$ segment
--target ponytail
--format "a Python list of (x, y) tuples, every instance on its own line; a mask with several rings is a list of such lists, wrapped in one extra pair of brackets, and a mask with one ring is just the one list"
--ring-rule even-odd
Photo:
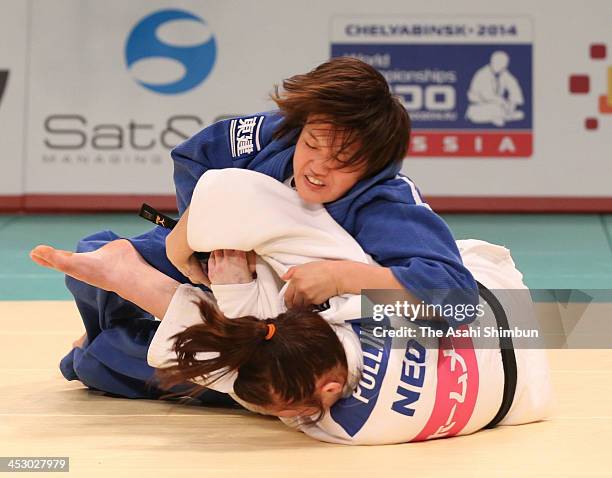
[[(234, 383), (234, 392), (240, 399), (258, 406), (267, 406), (278, 402), (308, 404), (322, 412), (321, 403), (314, 398), (317, 378), (339, 366), (346, 370), (346, 358), (343, 347), (334, 331), (322, 317), (311, 309), (293, 309), (273, 319), (260, 320), (253, 316), (228, 319), (214, 304), (200, 299), (197, 303), (204, 323), (194, 325), (171, 337), (177, 357), (176, 364), (165, 368), (155, 369), (160, 388), (166, 389), (198, 379), (204, 379), (203, 385), (196, 384), (191, 393), (179, 393), (192, 397), (230, 372), (237, 371), (237, 377)], [(204, 352), (217, 353), (212, 358), (200, 359), (195, 355)], [(175, 393), (160, 398), (180, 395)]]
[[(219, 309), (206, 301), (200, 299), (197, 303), (203, 318), (203, 323), (189, 327), (169, 338), (175, 340), (174, 349), (177, 355), (176, 366), (158, 369), (157, 374), (162, 381), (162, 387), (167, 388), (197, 378), (203, 378), (212, 373), (215, 375), (214, 380), (205, 382), (209, 385), (231, 371), (236, 370), (247, 362), (257, 348), (264, 341), (268, 331), (267, 323), (252, 316), (247, 316), (234, 319), (229, 319), (224, 316)], [(213, 352), (219, 353), (217, 357), (204, 360), (196, 359), (196, 353)]]

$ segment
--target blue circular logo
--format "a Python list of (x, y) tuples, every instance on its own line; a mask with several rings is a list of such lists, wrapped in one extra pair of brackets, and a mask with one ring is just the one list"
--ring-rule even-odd
[(154, 92), (167, 95), (183, 93), (194, 88), (204, 81), (211, 71), (214, 65), (216, 57), (216, 43), (212, 34), (202, 43), (195, 45), (187, 46), (173, 45), (160, 39), (158, 29), (167, 23), (179, 20), (185, 21), (187, 20), (206, 25), (205, 20), (184, 10), (169, 9), (156, 12), (144, 18), (132, 29), (127, 40), (125, 51), (126, 64), (129, 70), (138, 63), (155, 59), (168, 59), (179, 63), (184, 69), (184, 73), (180, 79), (169, 82), (157, 83), (136, 79), (140, 85)]

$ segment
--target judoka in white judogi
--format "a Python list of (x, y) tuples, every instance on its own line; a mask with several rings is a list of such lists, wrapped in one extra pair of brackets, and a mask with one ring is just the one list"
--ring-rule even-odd
[[(321, 313), (338, 335), (346, 353), (348, 368), (348, 378), (343, 398), (316, 424), (300, 419), (281, 419), (286, 423), (319, 440), (347, 444), (374, 444), (397, 443), (471, 433), (485, 426), (497, 412), (501, 403), (504, 378), (499, 349), (476, 349), (461, 341), (430, 339), (382, 339), (378, 342), (359, 340), (357, 326), (348, 321), (361, 318), (361, 296), (347, 294), (329, 299), (329, 308)], [(321, 259), (339, 259), (374, 263), (351, 236), (330, 217), (323, 206), (305, 204), (292, 189), (269, 177), (252, 171), (237, 169), (209, 170), (199, 180), (190, 205), (188, 239), (191, 249), (202, 251), (221, 249), (254, 250), (257, 254), (257, 279), (247, 284), (211, 286), (214, 296), (186, 284), (179, 287), (150, 345), (147, 362), (154, 367), (168, 366), (175, 357), (169, 337), (191, 325), (201, 323), (199, 311), (191, 300), (196, 296), (215, 301), (227, 317), (254, 315), (262, 319), (276, 316), (285, 310), (283, 295), (286, 287), (279, 278), (291, 266)], [(550, 413), (551, 395), (545, 352), (537, 350), (517, 350), (518, 383), (512, 407), (500, 424), (526, 423), (546, 417)], [(480, 240), (457, 241), (463, 260), (477, 280), (490, 289), (526, 289), (507, 249)], [(248, 408), (252, 408), (233, 394), (234, 374), (228, 374), (210, 388), (228, 393)], [(513, 316), (532, 313), (531, 303), (511, 303), (511, 297), (501, 301), (505, 308), (511, 307)], [(493, 314), (489, 311), (480, 321), (495, 326)], [(389, 320), (397, 326), (405, 318), (393, 317)], [(209, 207), (220, 203), (224, 207)]]

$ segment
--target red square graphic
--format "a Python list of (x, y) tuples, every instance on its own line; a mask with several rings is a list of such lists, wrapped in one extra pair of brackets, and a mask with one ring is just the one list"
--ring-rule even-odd
[(598, 127), (598, 119), (596, 118), (587, 118), (585, 121), (585, 128), (588, 130), (596, 130)]
[(590, 87), (590, 80), (588, 75), (580, 75), (576, 74), (570, 76), (569, 87), (570, 92), (576, 94), (584, 94), (589, 93)]
[(605, 59), (607, 55), (606, 45), (604, 44), (591, 44), (590, 47), (590, 58), (593, 59)]

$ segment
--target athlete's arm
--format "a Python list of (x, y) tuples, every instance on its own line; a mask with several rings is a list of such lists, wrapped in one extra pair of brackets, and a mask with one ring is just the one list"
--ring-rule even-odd
[[(284, 281), (291, 281), (285, 294), (285, 302), (288, 308), (309, 304), (322, 304), (331, 297), (344, 294), (361, 294), (363, 289), (405, 289), (393, 274), (390, 268), (358, 262), (345, 260), (325, 260), (312, 262), (290, 268), (288, 272), (281, 277)], [(413, 295), (406, 291), (405, 300), (416, 303), (420, 302)]]
[(336, 263), (332, 265), (340, 294), (348, 293), (353, 294), (360, 294), (363, 289), (404, 289), (402, 283), (397, 280), (390, 268), (372, 264), (368, 264), (351, 261), (335, 261)]
[(166, 238), (166, 254), (171, 263), (185, 276), (194, 284), (204, 284), (210, 287), (210, 281), (202, 265), (196, 257), (193, 250), (190, 247), (187, 240), (187, 227), (189, 215), (189, 208), (187, 207), (175, 226)]
[[(447, 225), (439, 216), (424, 205), (395, 202), (381, 199), (373, 201), (363, 207), (357, 219), (355, 238), (377, 263), (385, 267), (388, 271), (371, 272), (382, 281), (390, 281), (388, 270), (408, 293), (429, 304), (470, 304), (474, 305), (478, 303), (478, 289), (474, 278), (469, 270), (464, 266), (455, 241)], [(449, 319), (449, 324), (454, 325), (453, 320)], [(357, 280), (348, 278), (351, 283)], [(351, 266), (354, 273), (356, 266)]]

